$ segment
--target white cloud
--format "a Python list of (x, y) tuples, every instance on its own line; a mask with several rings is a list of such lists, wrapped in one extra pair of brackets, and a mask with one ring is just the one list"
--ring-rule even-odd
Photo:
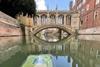
[(37, 8), (37, 10), (47, 10), (46, 3), (45, 5), (45, 0), (35, 0)]

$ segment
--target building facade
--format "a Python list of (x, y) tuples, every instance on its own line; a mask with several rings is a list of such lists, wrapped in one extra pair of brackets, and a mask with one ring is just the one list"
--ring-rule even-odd
[(89, 28), (96, 27), (100, 26), (100, 0), (73, 0), (73, 6), (71, 7), (70, 5), (70, 7), (72, 11), (79, 11), (81, 15), (80, 16), (81, 24), (80, 22), (80, 27), (81, 29), (85, 29)]

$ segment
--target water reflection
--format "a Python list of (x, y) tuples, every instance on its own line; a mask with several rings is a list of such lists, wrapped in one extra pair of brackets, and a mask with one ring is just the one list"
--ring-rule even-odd
[[(21, 43), (19, 41), (20, 37), (0, 37), (0, 60), (1, 60), (3, 61), (1, 61), (0, 62), (1, 64), (1, 62), (7, 60), (8, 59), (13, 55), (20, 50), (20, 47), (17, 45), (15, 45)], [(6, 59), (3, 59), (4, 58)]]
[[(51, 66), (50, 67), (100, 67), (100, 41), (97, 39), (96, 41), (96, 37), (99, 38), (99, 36), (91, 36), (93, 37), (84, 36), (86, 37), (82, 36), (78, 36), (78, 38), (72, 36), (66, 39), (60, 40), (62, 41), (55, 42), (49, 43), (51, 42), (47, 42), (36, 37), (28, 37), (25, 39), (24, 39), (21, 37), (15, 37), (7, 38), (9, 37), (3, 38), (5, 37), (0, 38), (0, 67), (25, 67), (26, 63), (29, 61), (28, 65), (30, 65), (32, 62), (32, 66), (35, 67), (37, 67), (36, 64), (41, 62), (43, 65), (44, 66), (40, 65), (40, 67), (49, 67), (45, 65), (46, 64), (51, 64)], [(48, 59), (51, 61), (49, 62), (45, 61)], [(33, 64), (34, 59), (36, 59), (36, 60)], [(90, 38), (91, 39), (86, 39), (86, 38)], [(35, 66), (34, 65), (35, 63)]]
[(48, 54), (44, 54), (46, 55), (32, 55), (28, 56), (27, 60), (25, 62), (22, 66), (23, 67), (53, 67), (52, 60), (52, 55)]
[(20, 51), (22, 50), (21, 47), (23, 41), (22, 37), (0, 37), (0, 67), (20, 67), (23, 62), (26, 58), (26, 55), (22, 55), (24, 54)]
[[(67, 39), (63, 39), (64, 40), (58, 41), (58, 42), (47, 42), (43, 40), (36, 37), (33, 37), (32, 40), (29, 40), (30, 42), (27, 42), (27, 44), (30, 43), (30, 45), (27, 45), (23, 47), (23, 50), (25, 48), (25, 52), (29, 53), (29, 52), (35, 53), (36, 54), (36, 53), (39, 54), (39, 53), (46, 53), (47, 54), (49, 52), (50, 55), (50, 51), (52, 54), (55, 54), (60, 52), (60, 53), (65, 53), (63, 52), (65, 50), (66, 46), (68, 46), (69, 44), (71, 37), (67, 38)], [(58, 50), (58, 51), (57, 51)], [(28, 52), (27, 51), (28, 51)]]
[(60, 29), (56, 28), (47, 28), (49, 29), (45, 29), (39, 32), (36, 36), (43, 40), (50, 42), (54, 42), (59, 41), (64, 38), (69, 36), (69, 33), (66, 32)]

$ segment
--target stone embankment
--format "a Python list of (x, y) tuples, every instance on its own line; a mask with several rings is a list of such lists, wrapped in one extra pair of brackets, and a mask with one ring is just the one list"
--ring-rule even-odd
[(92, 28), (80, 30), (79, 29), (78, 34), (83, 35), (100, 35), (100, 27), (94, 27)]
[(22, 35), (22, 32), (18, 21), (15, 19), (11, 17), (0, 11), (0, 36), (15, 36)]

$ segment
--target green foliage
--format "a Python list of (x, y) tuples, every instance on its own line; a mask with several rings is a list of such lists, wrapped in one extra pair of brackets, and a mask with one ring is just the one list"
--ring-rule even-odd
[(0, 0), (0, 11), (2, 11), (13, 17), (14, 17), (18, 14), (23, 13), (25, 16), (27, 14), (31, 16), (34, 15), (35, 15), (36, 11), (36, 5), (34, 0)]

